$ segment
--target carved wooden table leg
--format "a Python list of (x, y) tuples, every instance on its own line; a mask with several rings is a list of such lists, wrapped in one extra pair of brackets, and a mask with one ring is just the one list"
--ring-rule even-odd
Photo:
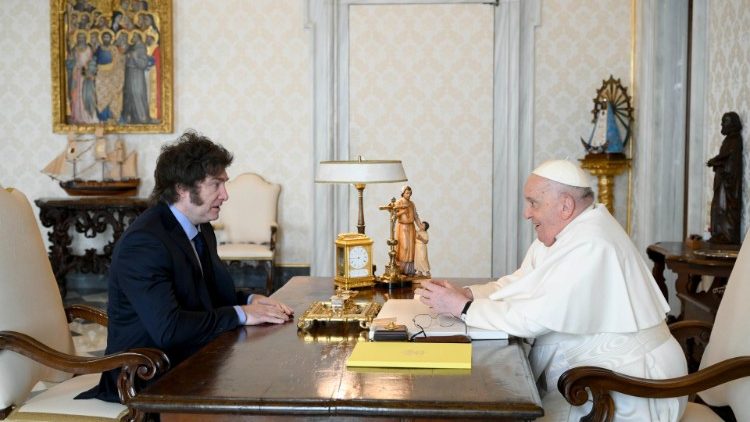
[(66, 274), (75, 266), (70, 251), (70, 247), (72, 240), (69, 234), (69, 230), (73, 219), (69, 210), (60, 208), (40, 208), (40, 220), (43, 226), (52, 228), (48, 235), (48, 239), (50, 243), (49, 250), (49, 257), (53, 272), (57, 281), (61, 296), (64, 298), (67, 292), (66, 283)]
[(686, 272), (679, 272), (677, 279), (675, 282), (675, 287), (676, 293), (681, 303), (681, 308), (680, 313), (677, 318), (678, 322), (684, 320), (687, 304), (684, 298), (685, 295), (689, 295), (694, 288), (692, 287), (691, 278), (690, 274)]
[(665, 281), (664, 273), (665, 265), (665, 257), (664, 255), (649, 248), (647, 252), (648, 257), (653, 261), (654, 265), (652, 269), (652, 274), (658, 286), (667, 301), (668, 299), (668, 290)]

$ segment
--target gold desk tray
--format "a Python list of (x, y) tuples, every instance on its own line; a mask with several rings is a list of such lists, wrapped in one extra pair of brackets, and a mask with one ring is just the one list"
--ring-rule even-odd
[(421, 283), (422, 280), (427, 280), (432, 278), (431, 276), (419, 275), (411, 275), (399, 274), (390, 278), (385, 275), (381, 276), (375, 276), (375, 282), (378, 283), (390, 284), (399, 283), (410, 283), (408, 282), (417, 283)]
[(711, 258), (728, 259), (737, 259), (739, 251), (735, 250), (708, 249), (699, 249), (693, 251), (694, 254), (701, 257)]
[(319, 301), (313, 302), (300, 318), (297, 325), (299, 329), (306, 330), (313, 326), (314, 322), (338, 322), (342, 323), (357, 322), (361, 328), (367, 329), (380, 310), (381, 305), (378, 303), (348, 300), (344, 306), (335, 310), (330, 301)]

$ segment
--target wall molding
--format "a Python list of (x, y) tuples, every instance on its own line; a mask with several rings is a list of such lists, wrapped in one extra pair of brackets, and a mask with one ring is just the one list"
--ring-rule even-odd
[[(494, 19), (493, 126), (492, 249), (492, 273), (495, 277), (513, 270), (520, 264), (520, 254), (531, 242), (531, 232), (518, 229), (523, 226), (521, 184), (531, 170), (533, 154), (533, 107), (534, 29), (540, 22), (541, 0), (504, 0), (496, 3)], [(349, 38), (349, 7), (353, 5), (472, 4), (487, 4), (481, 0), (307, 0), (308, 19), (306, 26), (311, 31), (313, 74), (313, 176), (320, 160), (349, 159), (349, 82), (348, 78)], [(338, 232), (347, 231), (349, 219), (349, 197), (351, 190), (347, 185), (316, 185), (311, 186), (313, 194), (311, 257), (311, 275), (316, 276), (330, 276), (333, 272), (333, 252), (332, 241)]]

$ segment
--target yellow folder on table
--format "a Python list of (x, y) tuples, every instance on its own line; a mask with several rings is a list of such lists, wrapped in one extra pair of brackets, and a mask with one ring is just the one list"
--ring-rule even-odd
[(434, 343), (412, 342), (358, 342), (355, 347), (347, 362), (347, 366), (360, 367), (426, 368), (446, 368), (471, 369), (472, 350), (471, 343)]

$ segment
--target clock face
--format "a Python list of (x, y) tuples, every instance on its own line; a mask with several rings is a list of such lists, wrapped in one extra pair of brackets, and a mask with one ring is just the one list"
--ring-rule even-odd
[(367, 251), (364, 247), (360, 246), (353, 246), (349, 251), (349, 257), (348, 261), (351, 268), (356, 269), (363, 269), (366, 265), (369, 259), (369, 255)]

